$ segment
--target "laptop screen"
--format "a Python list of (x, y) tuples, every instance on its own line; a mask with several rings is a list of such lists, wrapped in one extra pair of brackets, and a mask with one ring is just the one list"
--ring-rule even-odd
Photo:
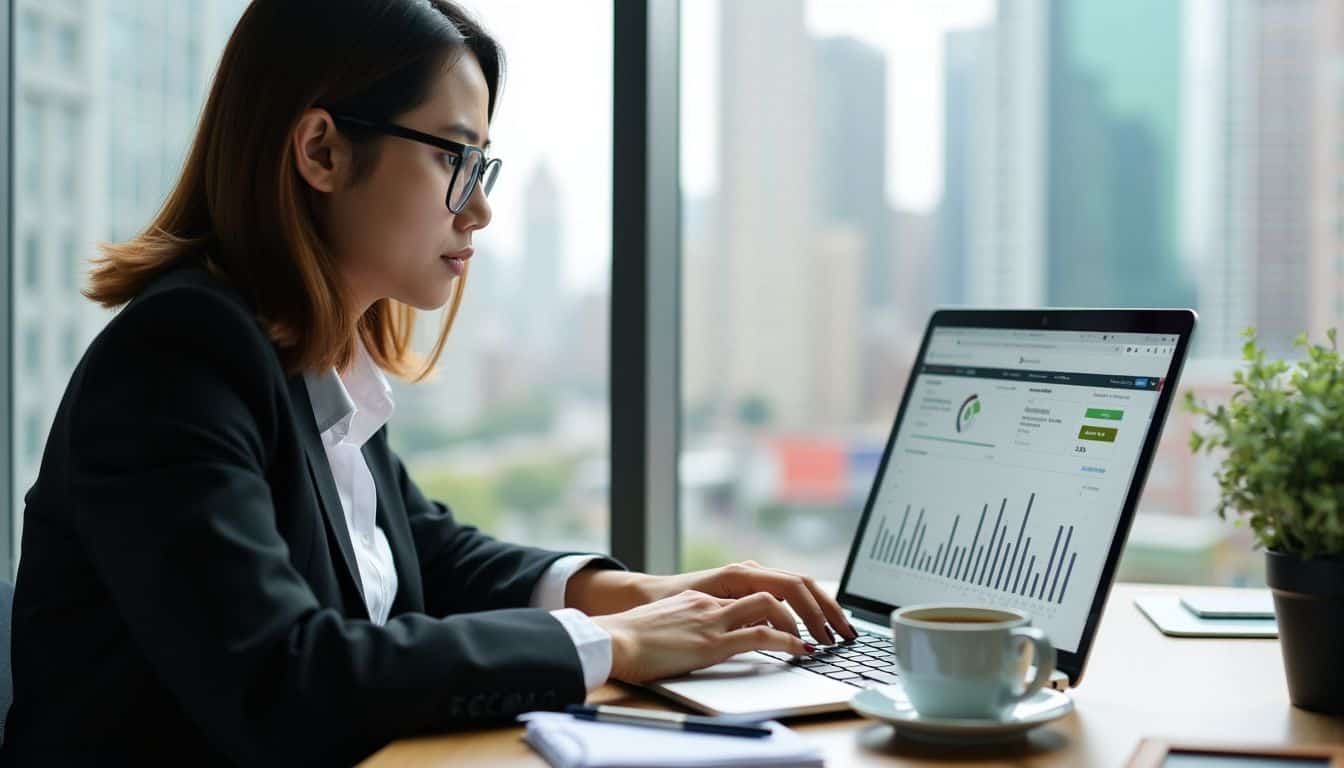
[(1077, 651), (1154, 412), (1179, 340), (1177, 335), (951, 327), (935, 327), (910, 389), (907, 405), (854, 558), (847, 591), (856, 596), (898, 606), (932, 602), (965, 602), (1022, 608), (1062, 651)]

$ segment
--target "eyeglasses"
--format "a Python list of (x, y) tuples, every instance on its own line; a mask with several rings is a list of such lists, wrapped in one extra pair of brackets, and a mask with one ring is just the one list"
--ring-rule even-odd
[(371, 121), (349, 115), (336, 114), (332, 117), (336, 122), (357, 126), (383, 134), (418, 142), (441, 149), (453, 155), (452, 175), (445, 201), (451, 213), (458, 214), (465, 208), (479, 182), (484, 193), (488, 196), (498, 176), (502, 163), (499, 158), (487, 159), (482, 149), (404, 127), (396, 124)]

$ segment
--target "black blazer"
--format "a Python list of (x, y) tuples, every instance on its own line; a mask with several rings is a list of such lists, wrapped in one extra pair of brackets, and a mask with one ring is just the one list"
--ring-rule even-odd
[(21, 765), (119, 762), (349, 764), (399, 737), (507, 719), (524, 710), (556, 708), (585, 698), (581, 666), (571, 638), (549, 612), (525, 607), (540, 576), (562, 553), (503, 543), (456, 521), (447, 506), (425, 499), (389, 446), (385, 427), (362, 447), (377, 488), (377, 521), (390, 543), (400, 584), (388, 623), (380, 628), (369, 622), (344, 517), (302, 377), (285, 377), (277, 354), (245, 299), (192, 261), (159, 277), (104, 328), (75, 370), (55, 418), (36, 483), (27, 495), (13, 619), (14, 700), (3, 747), (6, 762)]

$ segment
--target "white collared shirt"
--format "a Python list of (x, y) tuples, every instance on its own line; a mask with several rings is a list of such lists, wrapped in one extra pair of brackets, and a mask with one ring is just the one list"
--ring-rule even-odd
[[(375, 483), (360, 448), (390, 420), (395, 407), (388, 380), (368, 354), (362, 342), (357, 342), (353, 360), (345, 372), (338, 374), (334, 368), (322, 374), (304, 374), (317, 426), (321, 435), (356, 558), (363, 593), (370, 618), (378, 626), (386, 623), (399, 585), (392, 554), (385, 533), (376, 522), (377, 501)], [(573, 555), (560, 558), (548, 568), (533, 590), (530, 606), (548, 610), (557, 618), (575, 643), (587, 688), (590, 692), (605, 682), (611, 669), (611, 637), (580, 611), (564, 607), (565, 586), (570, 577), (597, 556)]]

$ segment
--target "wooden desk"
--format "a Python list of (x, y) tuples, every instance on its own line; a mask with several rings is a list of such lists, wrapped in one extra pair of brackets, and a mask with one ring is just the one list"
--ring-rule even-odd
[[(1179, 591), (1190, 588), (1118, 585), (1113, 591), (1080, 687), (1074, 693), (1076, 710), (1061, 720), (1032, 732), (1026, 741), (1013, 745), (948, 750), (897, 739), (889, 726), (847, 713), (789, 720), (789, 724), (823, 749), (829, 768), (865, 765), (892, 766), (1121, 766), (1129, 759), (1140, 739), (1147, 736), (1269, 745), (1317, 743), (1344, 744), (1344, 717), (1328, 717), (1296, 709), (1289, 704), (1277, 640), (1217, 640), (1168, 638), (1160, 633), (1133, 605), (1134, 595), (1157, 591)], [(372, 756), (364, 765), (379, 767), (472, 765), (544, 767), (545, 763), (521, 741), (522, 727), (505, 728), (396, 742)], [(638, 688), (609, 683), (589, 697), (590, 702), (674, 709), (674, 705)]]

